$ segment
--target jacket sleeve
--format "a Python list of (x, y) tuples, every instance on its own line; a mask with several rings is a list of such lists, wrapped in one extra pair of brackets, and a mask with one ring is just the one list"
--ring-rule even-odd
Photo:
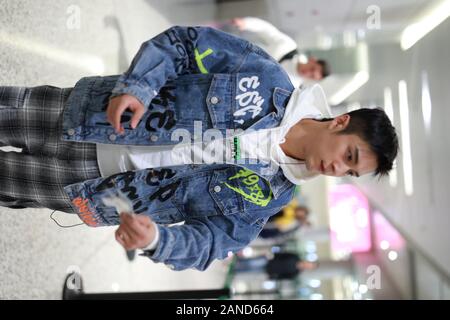
[(251, 46), (249, 42), (226, 33), (209, 27), (188, 27), (174, 26), (151, 39), (143, 44), (128, 69), (119, 79), (112, 92), (112, 97), (122, 94), (128, 94), (136, 96), (146, 107), (167, 81), (176, 79), (180, 75), (205, 73), (230, 73), (239, 68)]
[(177, 270), (181, 270), (189, 268), (194, 268), (200, 270), (204, 270), (216, 259), (223, 259), (227, 257), (229, 252), (235, 252), (240, 250), (246, 246), (258, 235), (265, 221), (263, 219), (253, 224), (249, 224), (241, 219), (238, 215), (219, 215), (185, 220), (185, 224), (166, 227), (158, 225), (160, 238), (156, 250), (152, 251), (144, 251), (144, 255), (148, 257), (155, 262), (162, 262), (172, 269)]

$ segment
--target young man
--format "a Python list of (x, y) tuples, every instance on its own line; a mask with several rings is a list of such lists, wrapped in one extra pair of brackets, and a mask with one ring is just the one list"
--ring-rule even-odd
[[(295, 185), (318, 174), (341, 176), (348, 174), (358, 176), (371, 172), (382, 175), (390, 170), (397, 151), (396, 133), (383, 111), (363, 109), (322, 122), (317, 120), (327, 115), (325, 99), (320, 88), (295, 89), (278, 63), (260, 49), (246, 41), (210, 28), (198, 27), (173, 27), (143, 44), (127, 72), (120, 76), (82, 78), (72, 90), (46, 86), (34, 88), (0, 87), (0, 127), (2, 144), (23, 148), (22, 153), (2, 152), (0, 176), (2, 180), (0, 193), (2, 205), (15, 208), (26, 207), (44, 207), (77, 214), (89, 226), (121, 225), (116, 232), (116, 239), (128, 250), (143, 248), (145, 255), (155, 262), (162, 262), (174, 270), (192, 268), (203, 270), (215, 259), (222, 259), (244, 247), (257, 236), (269, 217), (277, 212), (291, 200)], [(134, 214), (120, 214), (102, 200), (112, 194), (124, 194), (132, 204)]]

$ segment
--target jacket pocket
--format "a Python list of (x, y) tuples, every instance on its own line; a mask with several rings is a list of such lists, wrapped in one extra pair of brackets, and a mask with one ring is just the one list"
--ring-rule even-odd
[(207, 106), (205, 102), (205, 98), (210, 87), (212, 75), (187, 75), (177, 79), (172, 83), (175, 87), (175, 97), (173, 105), (173, 111), (175, 115), (175, 120), (178, 127), (191, 130), (194, 126), (195, 122), (201, 122), (203, 128), (209, 128), (211, 125), (211, 118)]
[(244, 206), (242, 196), (243, 195), (239, 192), (240, 188), (239, 184), (237, 180), (233, 180), (232, 178), (237, 175), (237, 167), (231, 167), (226, 169), (220, 170), (215, 170), (212, 177), (209, 187), (208, 191), (215, 204), (223, 214), (227, 215), (232, 214), (243, 214), (244, 210)]
[[(185, 218), (191, 218), (242, 213), (243, 209), (243, 204), (239, 194), (228, 188), (224, 184), (227, 178), (234, 174), (234, 168), (225, 168), (227, 169), (210, 170), (202, 172), (198, 172), (191, 177), (182, 179), (173, 201)], [(233, 183), (233, 188), (238, 186)]]

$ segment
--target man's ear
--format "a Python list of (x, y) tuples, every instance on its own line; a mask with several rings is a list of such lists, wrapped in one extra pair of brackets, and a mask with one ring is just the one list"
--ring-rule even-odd
[(345, 129), (348, 125), (350, 121), (350, 117), (351, 118), (349, 114), (344, 114), (334, 118), (330, 123), (329, 128), (330, 129), (337, 131), (341, 131)]

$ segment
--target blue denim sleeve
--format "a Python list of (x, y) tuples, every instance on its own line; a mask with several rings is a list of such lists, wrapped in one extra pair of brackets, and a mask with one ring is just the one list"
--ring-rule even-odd
[(149, 258), (155, 262), (163, 262), (174, 270), (181, 270), (189, 268), (194, 268), (198, 270), (204, 270), (216, 259), (223, 259), (227, 257), (229, 252), (237, 252), (246, 246), (258, 235), (267, 219), (261, 219), (254, 224), (250, 224), (244, 221), (237, 215), (219, 215), (185, 220), (185, 224), (172, 226), (169, 227), (158, 225), (160, 238), (157, 248)]
[(251, 46), (249, 42), (221, 31), (208, 27), (188, 27), (174, 26), (142, 44), (129, 69), (121, 76), (112, 92), (112, 97), (122, 94), (129, 94), (134, 96), (147, 106), (160, 89), (167, 81), (172, 80), (183, 74), (208, 73), (229, 73), (238, 68), (243, 61)]

